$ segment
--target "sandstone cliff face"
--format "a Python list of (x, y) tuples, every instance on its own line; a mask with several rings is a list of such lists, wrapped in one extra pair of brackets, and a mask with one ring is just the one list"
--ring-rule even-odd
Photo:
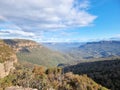
[(16, 69), (14, 67), (14, 63), (17, 63), (17, 59), (16, 55), (12, 49), (7, 45), (4, 43), (0, 41), (0, 78), (2, 78), (8, 75), (11, 70)]
[(27, 49), (27, 50), (38, 47), (42, 47), (42, 46), (33, 41), (29, 40), (15, 39), (12, 40), (8, 39), (6, 40), (4, 40), (4, 42), (13, 48), (15, 52), (17, 52), (22, 51)]
[(15, 63), (12, 59), (11, 61), (5, 61), (4, 63), (0, 63), (0, 78), (3, 78), (9, 74), (9, 72), (15, 69), (14, 64)]

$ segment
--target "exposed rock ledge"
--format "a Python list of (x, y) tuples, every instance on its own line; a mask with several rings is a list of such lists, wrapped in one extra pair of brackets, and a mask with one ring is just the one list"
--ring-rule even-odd
[(11, 46), (14, 51), (17, 52), (21, 51), (25, 49), (29, 49), (27, 50), (38, 47), (42, 47), (43, 46), (39, 44), (34, 41), (30, 40), (18, 39), (4, 39), (6, 40), (2, 40), (8, 45)]
[(13, 70), (14, 68), (15, 70), (14, 63), (17, 63), (17, 57), (12, 48), (7, 45), (1, 40), (0, 41), (0, 78), (3, 78), (9, 74), (9, 72)]
[(14, 60), (10, 60), (8, 61), (3, 62), (5, 63), (0, 63), (0, 78), (3, 78), (9, 74), (9, 72), (15, 69), (14, 64), (15, 62), (16, 64), (17, 60), (13, 61)]

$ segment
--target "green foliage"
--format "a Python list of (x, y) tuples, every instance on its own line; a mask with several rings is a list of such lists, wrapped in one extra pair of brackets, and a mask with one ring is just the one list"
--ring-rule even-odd
[[(64, 78), (62, 82), (63, 82), (61, 86), (59, 87), (61, 88), (65, 88), (62, 90), (98, 90), (102, 88), (104, 88), (100, 85), (99, 85), (93, 81), (93, 80), (89, 78), (85, 75), (79, 75), (81, 76), (70, 73), (66, 73), (64, 76)], [(106, 90), (108, 90), (107, 88)]]
[(5, 88), (13, 85), (12, 81), (14, 77), (13, 75), (9, 75), (7, 76), (2, 79), (0, 79), (0, 87)]
[(61, 74), (62, 72), (62, 68), (56, 68), (58, 67), (54, 68), (49, 68), (46, 70), (46, 74)]
[(60, 63), (66, 63), (72, 60), (68, 57), (67, 57), (64, 55), (60, 53), (52, 51), (44, 47), (39, 48), (41, 47), (35, 47), (37, 48), (29, 49), (29, 52), (18, 52), (17, 54), (18, 58), (20, 61), (24, 61), (31, 62), (31, 63), (40, 65), (48, 67), (52, 67), (56, 66)]
[(45, 69), (44, 67), (38, 66), (36, 66), (32, 69), (34, 70), (23, 68), (19, 65), (18, 66), (16, 65), (17, 68), (6, 77), (0, 80), (0, 85), (1, 85), (0, 87), (6, 89), (4, 88), (14, 85), (14, 86), (18, 85), (16, 86), (21, 86), (26, 88), (28, 87), (33, 88), (37, 88), (39, 90), (47, 90), (51, 88), (51, 89), (58, 90), (109, 90), (105, 88), (100, 85), (99, 85), (96, 83), (91, 79), (86, 76), (88, 75), (76, 75), (72, 73), (70, 73), (62, 74), (61, 68), (51, 68)]
[(3, 62), (11, 59), (11, 55), (15, 54), (12, 48), (4, 43), (1, 39), (0, 41), (0, 63), (4, 63)]
[[(81, 74), (86, 74), (90, 77), (95, 81), (100, 84), (112, 90), (119, 90), (120, 88), (120, 76), (119, 78), (120, 74), (120, 59), (116, 59), (114, 60), (110, 60), (100, 61), (94, 62), (80, 63), (76, 65), (66, 67), (65, 69), (64, 67), (64, 70), (69, 72), (70, 71), (76, 74), (83, 75)], [(105, 88), (101, 88), (100, 90), (105, 90)]]
[(45, 67), (41, 66), (35, 66), (32, 72), (36, 75), (43, 75), (45, 72)]

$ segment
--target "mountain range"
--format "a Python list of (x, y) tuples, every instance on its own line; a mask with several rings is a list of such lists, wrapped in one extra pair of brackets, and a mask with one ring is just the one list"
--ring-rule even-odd
[(78, 61), (89, 61), (101, 58), (115, 57), (120, 56), (120, 41), (113, 41), (115, 40), (109, 41), (105, 41), (91, 42), (83, 43), (79, 42), (65, 43), (38, 43), (34, 41), (30, 40), (18, 39), (4, 39), (3, 41), (7, 44), (12, 47), (17, 54), (18, 59), (21, 61), (26, 62), (24, 61), (29, 62), (35, 64), (46, 66), (48, 67), (55, 66), (62, 64), (73, 64), (77, 62)]
[[(53, 44), (49, 44), (45, 43), (48, 45), (45, 45), (49, 48), (53, 47), (51, 48), (55, 50), (56, 50), (56, 47), (59, 47), (58, 51), (60, 51), (69, 55), (75, 59), (73, 60), (79, 61), (83, 59), (87, 59), (98, 58), (103, 58), (116, 56), (120, 56), (120, 49), (119, 51), (120, 47), (120, 41), (116, 41), (112, 40), (113, 41), (102, 41), (94, 42), (80, 43), (76, 43), (62, 44), (63, 45), (65, 46), (61, 46), (61, 44), (60, 42), (60, 44), (56, 44), (52, 45)], [(60, 49), (63, 47), (68, 47), (65, 49)]]

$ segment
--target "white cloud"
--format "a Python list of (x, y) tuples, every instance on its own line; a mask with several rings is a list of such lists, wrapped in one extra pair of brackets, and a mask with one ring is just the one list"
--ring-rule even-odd
[(112, 40), (120, 40), (120, 34), (118, 34), (113, 36), (109, 39)]
[(26, 32), (21, 30), (14, 30), (7, 29), (3, 30), (0, 30), (0, 38), (4, 38), (2, 37), (7, 38), (17, 38), (15, 37), (20, 38), (28, 38), (31, 39), (29, 38), (34, 39), (37, 37), (34, 33), (30, 32)]
[(90, 2), (88, 0), (84, 0), (80, 3), (79, 8), (82, 9), (88, 9), (90, 6)]
[(120, 38), (120, 34), (118, 34), (115, 36)]
[(96, 16), (91, 14), (87, 12), (86, 8), (90, 8), (89, 7), (90, 4), (88, 0), (81, 0), (80, 2), (76, 0), (16, 0), (0, 0), (0, 16), (7, 18), (7, 19), (15, 24), (19, 27), (23, 29), (30, 30), (36, 29), (36, 28), (40, 30), (49, 29), (60, 28), (77, 27), (81, 27), (91, 25), (96, 18)]

